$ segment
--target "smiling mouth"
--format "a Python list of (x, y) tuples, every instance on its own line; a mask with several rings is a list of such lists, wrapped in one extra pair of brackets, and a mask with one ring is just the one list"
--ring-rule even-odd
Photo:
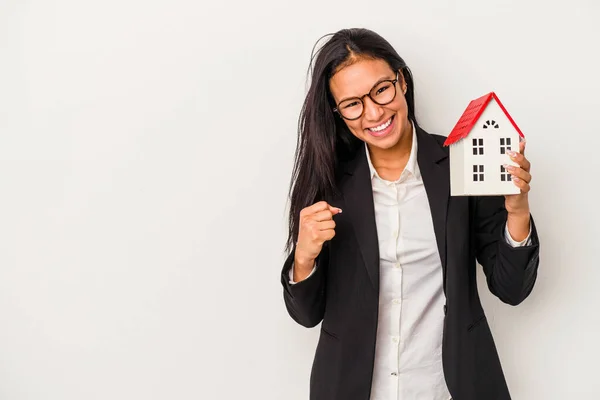
[(370, 131), (375, 133), (379, 133), (383, 131), (390, 126), (393, 121), (394, 117), (395, 116), (391, 116), (387, 121), (380, 125), (375, 127), (370, 128), (366, 128)]
[(396, 115), (394, 115), (385, 122), (375, 127), (367, 128), (365, 129), (370, 136), (377, 138), (386, 137), (392, 130), (396, 126), (395, 119)]

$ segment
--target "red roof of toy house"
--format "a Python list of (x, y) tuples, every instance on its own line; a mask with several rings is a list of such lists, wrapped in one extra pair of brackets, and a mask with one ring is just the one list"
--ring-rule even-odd
[(494, 99), (500, 107), (520, 136), (525, 137), (494, 92), (490, 92), (490, 93), (471, 101), (444, 143), (444, 147), (457, 142), (467, 137), (473, 127), (491, 100)]

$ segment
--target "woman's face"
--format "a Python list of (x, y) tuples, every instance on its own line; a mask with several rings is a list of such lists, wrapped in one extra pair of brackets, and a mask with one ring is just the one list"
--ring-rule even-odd
[[(404, 94), (406, 90), (406, 84), (402, 74), (398, 73), (398, 81), (395, 85), (396, 95), (390, 103), (383, 105), (376, 104), (368, 95), (362, 98), (363, 106), (363, 113), (360, 118), (353, 120), (344, 120), (352, 134), (372, 146), (383, 149), (392, 148), (399, 143), (401, 138), (411, 132), (411, 127), (408, 117), (408, 109)], [(397, 75), (384, 60), (362, 59), (336, 72), (330, 80), (330, 88), (336, 104), (345, 103), (339, 108), (342, 113), (351, 114), (354, 107), (361, 108), (360, 103), (344, 101), (349, 98), (361, 97), (367, 93), (371, 92), (376, 100), (385, 96), (383, 92), (394, 90), (389, 86), (379, 86), (375, 91), (371, 90), (383, 80), (395, 80)]]

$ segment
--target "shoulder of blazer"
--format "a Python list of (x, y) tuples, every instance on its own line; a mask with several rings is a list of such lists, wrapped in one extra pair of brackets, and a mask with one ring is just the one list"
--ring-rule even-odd
[[(425, 143), (421, 142), (421, 146), (429, 147), (430, 148), (435, 147), (439, 149), (434, 151), (439, 155), (437, 156), (443, 158), (449, 154), (449, 148), (442, 146), (446, 139), (446, 136), (430, 133), (426, 131), (418, 125), (415, 124), (417, 131), (417, 137), (425, 141)], [(351, 174), (355, 167), (357, 162), (359, 162), (362, 157), (364, 152), (364, 146), (359, 146), (354, 152), (352, 157), (351, 157), (339, 162), (335, 170), (335, 179), (338, 186), (348, 173)]]
[(419, 126), (415, 124), (416, 126), (416, 133), (418, 144), (418, 156), (419, 163), (423, 163), (432, 162), (436, 163), (449, 158), (449, 148), (444, 146), (443, 144), (446, 138), (442, 135), (429, 133)]
[(447, 148), (443, 145), (447, 137), (439, 134), (437, 134), (427, 133), (434, 138), (443, 149), (445, 149)]
[(445, 151), (448, 152), (448, 147), (444, 147), (444, 143), (447, 137), (448, 136), (440, 135), (442, 134), (431, 133), (427, 131), (421, 127), (417, 125), (416, 126), (417, 132), (421, 134), (432, 138), (436, 141), (440, 148)]

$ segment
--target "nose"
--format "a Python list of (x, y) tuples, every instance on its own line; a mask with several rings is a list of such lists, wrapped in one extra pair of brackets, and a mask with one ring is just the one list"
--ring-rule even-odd
[(374, 122), (379, 121), (384, 113), (383, 107), (382, 107), (374, 102), (367, 96), (363, 101), (364, 107), (365, 107), (364, 114), (367, 119)]

